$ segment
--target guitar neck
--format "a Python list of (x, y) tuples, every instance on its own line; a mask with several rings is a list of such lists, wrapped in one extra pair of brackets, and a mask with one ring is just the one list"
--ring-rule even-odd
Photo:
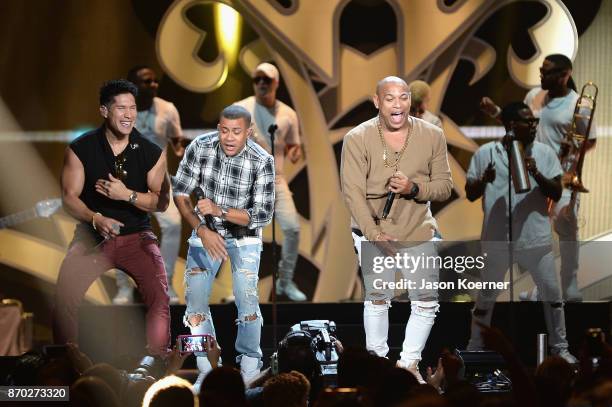
[(0, 229), (8, 228), (27, 221), (33, 219), (37, 218), (38, 216), (35, 209), (33, 208), (23, 211), (0, 218)]

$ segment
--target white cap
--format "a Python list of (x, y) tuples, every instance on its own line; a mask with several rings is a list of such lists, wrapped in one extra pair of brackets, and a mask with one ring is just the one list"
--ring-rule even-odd
[(258, 72), (262, 72), (263, 73), (268, 77), (274, 80), (278, 81), (279, 79), (279, 72), (277, 68), (273, 65), (269, 63), (265, 62), (260, 64), (255, 68), (254, 75)]

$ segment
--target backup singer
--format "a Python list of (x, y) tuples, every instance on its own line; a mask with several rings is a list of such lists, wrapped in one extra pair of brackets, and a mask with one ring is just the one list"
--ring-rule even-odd
[[(579, 96), (575, 90), (575, 85), (571, 77), (572, 69), (571, 60), (562, 54), (553, 54), (546, 57), (540, 70), (541, 86), (533, 89), (526, 95), (524, 102), (532, 109), (534, 116), (540, 119), (536, 135), (536, 140), (550, 146), (559, 155), (566, 136), (571, 129), (576, 101)], [(579, 194), (576, 203), (572, 211), (570, 206), (571, 190), (565, 188), (559, 201), (554, 205), (552, 217), (554, 228), (559, 237), (559, 246), (561, 258), (561, 284), (563, 297), (567, 301), (582, 301), (582, 295), (578, 289), (577, 276), (579, 261), (579, 251), (578, 236), (579, 228), (577, 218), (579, 207)], [(486, 96), (481, 103), (481, 109), (492, 116), (497, 116), (501, 110)], [(587, 146), (587, 151), (595, 146), (596, 140), (596, 127), (593, 122)], [(568, 185), (568, 174), (565, 174), (562, 180), (563, 185)]]
[[(131, 68), (126, 77), (138, 87), (137, 107), (138, 114), (135, 126), (143, 136), (160, 147), (166, 156), (169, 144), (177, 157), (182, 157), (184, 152), (182, 132), (178, 111), (173, 104), (157, 96), (158, 80), (154, 71), (147, 66), (141, 65)], [(181, 217), (173, 201), (171, 199), (167, 210), (163, 212), (157, 212), (153, 214), (159, 224), (161, 241), (160, 248), (163, 257), (168, 283), (168, 292), (171, 304), (177, 304), (179, 299), (172, 285), (175, 265), (180, 246), (181, 236)], [(133, 302), (133, 290), (125, 273), (118, 271), (116, 275), (117, 280), (118, 292), (113, 300), (113, 304), (125, 304)]]
[[(564, 308), (555, 268), (549, 219), (547, 215), (547, 197), (558, 202), (562, 191), (561, 181), (562, 169), (554, 150), (547, 145), (534, 140), (537, 122), (527, 104), (520, 102), (507, 105), (500, 115), (507, 131), (511, 130), (524, 147), (531, 189), (523, 193), (511, 193), (511, 199), (508, 198), (508, 185), (509, 175), (508, 155), (502, 142), (494, 141), (483, 145), (473, 155), (467, 175), (466, 192), (468, 200), (474, 201), (482, 196), (484, 216), (481, 239), (483, 252), (487, 254), (486, 266), (482, 270), (483, 282), (502, 282), (509, 265), (508, 247), (503, 243), (508, 241), (508, 205), (512, 212), (512, 243), (515, 261), (530, 272), (542, 299), (551, 352), (562, 357), (570, 363), (576, 363), (574, 356), (569, 353), (566, 332)], [(501, 290), (480, 289), (473, 311), (471, 335), (468, 350), (482, 350), (483, 344), (479, 324), (490, 325), (494, 304)]]
[(276, 288), (276, 295), (285, 295), (292, 301), (306, 301), (306, 296), (296, 285), (293, 278), (298, 256), (300, 228), (299, 216), (294, 203), (284, 172), (285, 157), (295, 164), (301, 156), (300, 129), (296, 112), (290, 107), (276, 98), (277, 91), (279, 84), (279, 73), (277, 68), (269, 63), (261, 63), (255, 69), (252, 76), (255, 95), (235, 103), (245, 108), (249, 111), (253, 120), (253, 139), (271, 153), (271, 138), (268, 131), (270, 125), (276, 124), (278, 128), (275, 133), (275, 150), (276, 192), (275, 215), (284, 237), (279, 265), (279, 278)]
[[(353, 237), (357, 252), (361, 257), (361, 243), (365, 241), (390, 241), (394, 240), (420, 242), (414, 249), (420, 254), (436, 255), (433, 245), (428, 242), (434, 238), (437, 225), (431, 213), (429, 201), (444, 201), (450, 197), (452, 185), (445, 138), (441, 129), (420, 119), (408, 116), (412, 98), (405, 80), (391, 76), (383, 79), (378, 83), (373, 101), (379, 112), (377, 116), (359, 125), (346, 134), (342, 151), (341, 176), (343, 193), (352, 217)], [(418, 369), (418, 362), (434, 322), (439, 307), (437, 290), (411, 290), (410, 295), (412, 311), (406, 326), (406, 332), (398, 365), (411, 371), (419, 381), (423, 381)], [(388, 352), (388, 314), (391, 298), (384, 293), (373, 292), (370, 299), (366, 298), (364, 305), (364, 324), (367, 348), (383, 358)], [(387, 218), (382, 221), (381, 216), (389, 190), (398, 194)], [(433, 282), (438, 281), (438, 268), (424, 270), (417, 270), (415, 274)]]

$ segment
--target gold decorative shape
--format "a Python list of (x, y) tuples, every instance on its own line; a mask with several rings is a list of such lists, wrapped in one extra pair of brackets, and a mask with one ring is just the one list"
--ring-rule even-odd
[(526, 88), (532, 88), (540, 84), (540, 77), (539, 70), (544, 60), (546, 55), (557, 53), (564, 54), (572, 60), (576, 57), (578, 46), (578, 38), (576, 26), (568, 10), (561, 0), (540, 0), (539, 2), (549, 8), (546, 16), (536, 25), (528, 31), (538, 52), (529, 60), (521, 60), (510, 46), (508, 50), (508, 69), (513, 80), (518, 84)]
[(193, 25), (186, 17), (186, 12), (192, 7), (199, 4), (217, 3), (209, 0), (179, 0), (172, 4), (167, 10), (160, 23), (156, 41), (157, 54), (160, 63), (165, 72), (177, 83), (187, 90), (203, 93), (213, 91), (222, 85), (227, 77), (228, 66), (221, 49), (219, 49), (219, 55), (214, 61), (209, 63), (200, 59), (197, 54), (206, 36), (207, 32)]

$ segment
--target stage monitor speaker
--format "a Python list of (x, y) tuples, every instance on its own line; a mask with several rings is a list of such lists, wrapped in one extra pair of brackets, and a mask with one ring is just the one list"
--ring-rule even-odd
[(502, 356), (495, 352), (489, 351), (477, 351), (455, 350), (455, 354), (461, 359), (463, 366), (460, 372), (460, 377), (475, 385), (479, 392), (488, 393), (502, 393), (511, 391), (511, 382), (505, 373), (505, 362)]

